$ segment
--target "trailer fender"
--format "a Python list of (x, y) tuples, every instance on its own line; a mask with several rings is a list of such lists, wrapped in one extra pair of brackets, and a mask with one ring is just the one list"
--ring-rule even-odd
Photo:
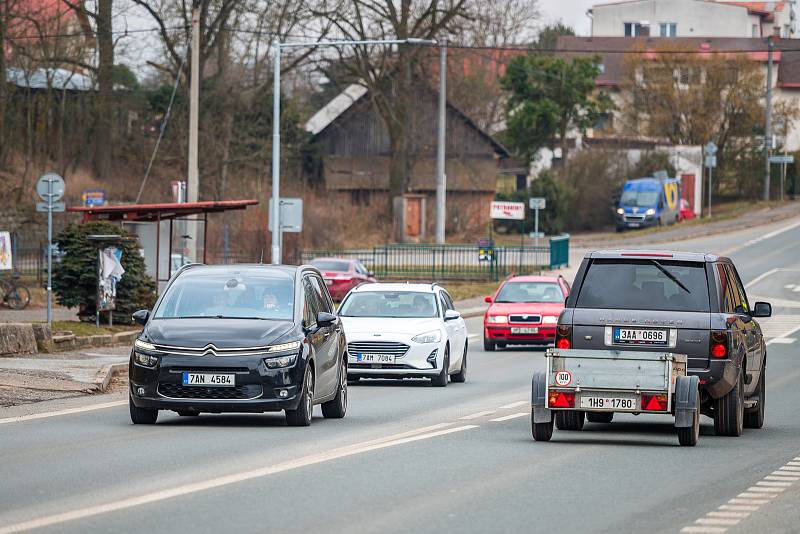
[(676, 380), (674, 396), (675, 416), (675, 428), (687, 428), (693, 426), (694, 418), (699, 416), (699, 378), (696, 376), (679, 376)]
[(532, 385), (532, 399), (533, 423), (546, 423), (551, 421), (553, 415), (551, 410), (547, 406), (547, 377), (546, 373), (538, 372), (533, 374)]

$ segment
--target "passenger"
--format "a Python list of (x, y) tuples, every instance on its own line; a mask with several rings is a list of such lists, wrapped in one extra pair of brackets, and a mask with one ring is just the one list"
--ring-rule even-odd
[(427, 317), (433, 315), (429, 300), (421, 295), (416, 295), (413, 300), (413, 308), (416, 316), (421, 317)]

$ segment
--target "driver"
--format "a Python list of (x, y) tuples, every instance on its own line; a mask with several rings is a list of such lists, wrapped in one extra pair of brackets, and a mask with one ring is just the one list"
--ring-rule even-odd
[(416, 295), (413, 300), (412, 306), (413, 306), (415, 312), (422, 316), (431, 314), (431, 311), (428, 299), (421, 295)]

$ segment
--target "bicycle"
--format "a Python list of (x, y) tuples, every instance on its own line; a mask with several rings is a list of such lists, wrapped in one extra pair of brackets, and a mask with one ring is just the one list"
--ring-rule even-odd
[(7, 305), (10, 309), (17, 310), (21, 310), (27, 307), (30, 302), (30, 292), (28, 288), (18, 282), (19, 274), (14, 273), (10, 280), (0, 279), (0, 296), (3, 304)]

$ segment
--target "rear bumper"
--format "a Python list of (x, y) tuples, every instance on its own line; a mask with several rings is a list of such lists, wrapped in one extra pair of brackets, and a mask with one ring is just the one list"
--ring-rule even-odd
[(556, 330), (555, 326), (525, 325), (514, 325), (514, 326), (538, 328), (538, 332), (534, 334), (529, 333), (523, 334), (516, 334), (511, 331), (512, 325), (492, 326), (484, 326), (484, 337), (489, 340), (509, 344), (552, 344), (555, 340)]
[(697, 376), (700, 380), (700, 389), (714, 399), (722, 397), (732, 390), (736, 383), (740, 372), (740, 367), (732, 360), (727, 359), (723, 360), (714, 360), (709, 363), (709, 368), (705, 369), (689, 368), (687, 374), (691, 376)]

